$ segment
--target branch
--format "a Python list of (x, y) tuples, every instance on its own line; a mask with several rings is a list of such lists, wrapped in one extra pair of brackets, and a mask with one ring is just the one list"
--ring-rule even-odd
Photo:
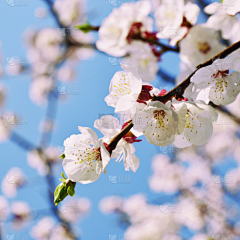
[(222, 59), (226, 57), (233, 52), (240, 48), (240, 41), (237, 42), (224, 50), (207, 61), (197, 66), (195, 71), (191, 74), (181, 83), (174, 88), (166, 94), (162, 96), (156, 96), (152, 99), (155, 101), (166, 102), (169, 100), (170, 100), (175, 97), (182, 97), (186, 88), (190, 85), (190, 80), (193, 75), (200, 69), (207, 66), (211, 65), (216, 59)]
[(180, 50), (179, 47), (175, 48), (169, 46), (161, 43), (156, 40), (152, 40), (145, 38), (144, 38), (139, 34), (135, 36), (134, 35), (132, 39), (137, 40), (138, 40), (151, 44), (153, 44), (162, 48), (162, 52), (169, 51), (170, 51), (174, 52), (179, 53)]
[(210, 102), (209, 101), (209, 105), (213, 107), (221, 112), (226, 114), (230, 116), (232, 120), (236, 122), (238, 124), (240, 124), (240, 118), (235, 116), (235, 115), (230, 112), (229, 110), (224, 107), (219, 105), (215, 105), (214, 103)]
[(23, 137), (15, 132), (12, 132), (10, 139), (11, 141), (15, 143), (22, 148), (27, 151), (29, 151), (29, 149), (32, 149), (36, 147), (31, 143), (28, 141)]
[(129, 122), (128, 120), (128, 125), (122, 129), (122, 131), (115, 136), (110, 142), (108, 146), (110, 150), (109, 149), (110, 153), (111, 155), (111, 153), (116, 147), (119, 141), (130, 131), (133, 126), (132, 120), (130, 120)]

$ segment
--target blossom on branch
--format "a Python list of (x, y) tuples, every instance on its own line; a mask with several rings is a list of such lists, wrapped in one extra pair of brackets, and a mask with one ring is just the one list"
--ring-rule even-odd
[(117, 72), (113, 77), (110, 83), (109, 90), (110, 94), (105, 98), (106, 103), (110, 106), (115, 107), (115, 112), (127, 111), (128, 110), (132, 108), (136, 104), (137, 100), (142, 88), (142, 80), (136, 70), (130, 66), (121, 64), (121, 67), (127, 72), (121, 71)]
[(212, 65), (202, 68), (195, 73), (191, 79), (191, 82), (193, 82), (197, 92), (207, 98), (215, 104), (218, 105), (224, 105), (232, 103), (236, 98), (240, 91), (239, 71), (234, 71), (229, 74), (229, 70), (240, 70), (239, 66), (239, 62), (238, 58), (227, 58), (225, 59), (219, 59), (214, 61)]
[[(130, 167), (131, 169), (135, 173), (138, 168), (140, 163), (139, 162), (139, 158), (136, 157), (134, 151), (135, 153), (135, 149), (132, 143), (141, 141), (142, 140), (137, 140), (135, 136), (130, 132), (128, 132), (118, 143), (116, 148), (112, 151), (111, 158), (116, 158), (119, 163), (123, 159), (125, 170), (129, 171)], [(108, 142), (118, 134), (125, 125), (121, 126), (117, 118), (114, 117), (110, 115), (107, 115), (102, 117), (94, 122), (94, 127), (100, 131), (104, 134), (103, 138), (104, 142)]]
[(188, 34), (180, 43), (180, 59), (190, 67), (190, 68), (195, 69), (196, 66), (202, 63), (203, 63), (213, 57), (224, 49), (225, 47), (224, 45), (220, 44), (216, 31), (208, 27), (204, 24), (200, 24), (200, 25), (195, 26), (190, 29)]
[(79, 127), (79, 131), (83, 134), (72, 135), (64, 141), (65, 151), (64, 150), (65, 157), (62, 164), (65, 172), (67, 176), (71, 181), (78, 182), (84, 184), (92, 183), (97, 180), (100, 176), (102, 172), (106, 173), (106, 168), (110, 160), (110, 154), (106, 148), (102, 139), (98, 139), (97, 135), (94, 131), (89, 128), (85, 127)]
[(209, 140), (212, 135), (213, 131), (213, 127), (212, 122), (217, 120), (217, 113), (211, 106), (207, 105), (203, 102), (196, 103), (188, 101), (173, 101), (173, 105), (177, 112), (181, 110), (185, 104), (187, 108), (187, 112), (185, 114), (183, 123), (185, 124), (184, 129), (181, 135), (176, 135), (173, 143), (176, 147), (181, 148), (188, 147), (193, 144), (198, 146), (205, 144)]
[[(134, 126), (133, 128), (137, 131), (143, 130), (142, 131), (148, 142), (158, 146), (166, 146), (173, 143), (175, 138), (175, 134), (180, 134), (183, 130), (184, 122), (180, 121), (177, 113), (173, 109), (171, 105), (171, 100), (164, 104), (158, 101), (154, 101), (148, 103), (146, 107), (142, 109), (138, 109), (137, 113), (139, 117), (133, 120)], [(180, 110), (180, 115), (186, 110), (184, 108)]]

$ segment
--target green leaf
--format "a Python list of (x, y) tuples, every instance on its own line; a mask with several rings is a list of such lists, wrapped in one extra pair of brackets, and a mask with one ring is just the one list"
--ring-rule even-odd
[(64, 159), (65, 158), (65, 154), (63, 154), (59, 157), (62, 159)]
[(55, 205), (57, 205), (62, 201), (68, 196), (68, 192), (67, 189), (66, 184), (62, 183), (60, 184), (59, 184), (55, 190), (54, 195), (54, 201)]
[(63, 172), (62, 171), (61, 176), (64, 177), (62, 178), (66, 180), (66, 178)]
[(86, 22), (86, 23), (79, 25), (77, 25), (74, 27), (84, 32), (85, 33), (87, 33), (91, 31), (92, 30), (93, 30), (91, 25), (88, 25), (90, 24)]
[(72, 184), (68, 187), (67, 192), (71, 197), (73, 197), (75, 193), (74, 186), (73, 188)]

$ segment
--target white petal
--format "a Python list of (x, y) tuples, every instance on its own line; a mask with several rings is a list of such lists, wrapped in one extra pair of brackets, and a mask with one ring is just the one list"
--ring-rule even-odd
[(81, 133), (89, 140), (91, 144), (95, 146), (96, 148), (99, 147), (98, 138), (96, 133), (91, 129), (87, 127), (83, 127), (79, 126), (78, 128)]
[(104, 116), (103, 116), (99, 119), (94, 122), (94, 127), (100, 131), (105, 137), (107, 137), (111, 138), (117, 134), (118, 134), (121, 129), (121, 126), (118, 119), (111, 115), (106, 115)]
[(102, 163), (101, 161), (97, 161), (92, 164), (93, 167), (90, 169), (89, 165), (87, 162), (83, 162), (80, 164), (74, 160), (65, 158), (63, 161), (62, 165), (65, 172), (67, 176), (71, 181), (78, 182), (84, 184), (92, 183), (98, 179), (102, 172)]
[(177, 148), (184, 148), (188, 147), (192, 145), (192, 143), (188, 142), (185, 137), (183, 132), (181, 135), (177, 135), (176, 134), (175, 139), (173, 143)]

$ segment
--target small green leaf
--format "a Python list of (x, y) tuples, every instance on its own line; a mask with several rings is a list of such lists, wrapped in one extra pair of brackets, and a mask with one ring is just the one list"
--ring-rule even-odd
[(74, 27), (84, 32), (85, 33), (87, 33), (91, 31), (92, 30), (92, 26), (90, 25), (88, 25), (90, 24), (86, 22), (86, 23), (79, 25), (77, 25)]
[(64, 159), (65, 158), (65, 154), (63, 154), (59, 157), (62, 159)]
[(66, 178), (63, 172), (62, 171), (61, 176), (64, 177), (62, 178), (66, 180)]
[(75, 192), (74, 187), (71, 185), (70, 185), (67, 190), (67, 192), (72, 198), (74, 196)]
[(68, 196), (68, 194), (66, 184), (62, 183), (60, 184), (59, 184), (55, 190), (54, 195), (54, 201), (55, 205), (57, 205), (64, 199)]

